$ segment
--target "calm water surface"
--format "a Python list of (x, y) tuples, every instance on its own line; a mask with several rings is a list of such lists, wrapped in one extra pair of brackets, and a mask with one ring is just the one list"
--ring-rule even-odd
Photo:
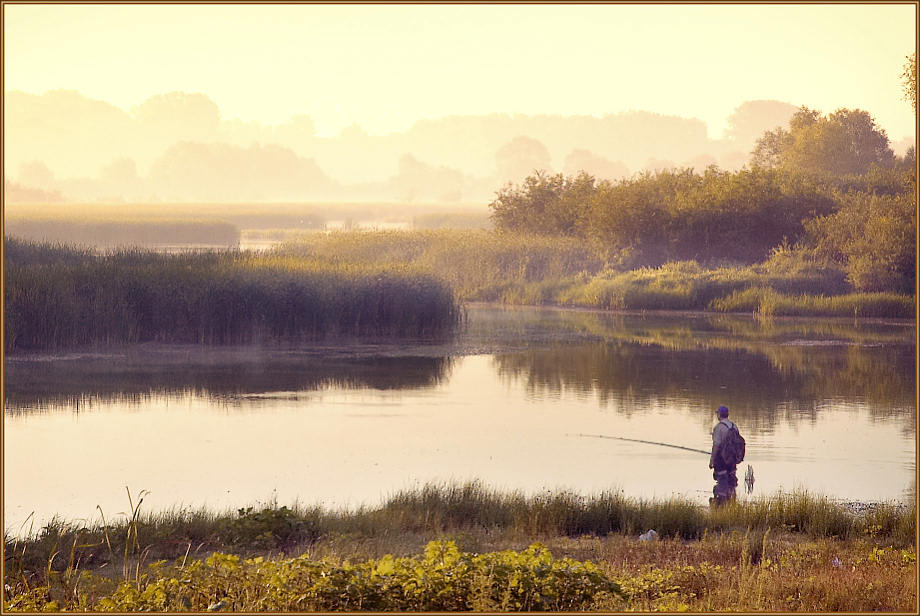
[(740, 316), (620, 315), (575, 311), (470, 307), (464, 331), (454, 340), (395, 344), (347, 343), (288, 349), (214, 349), (140, 346), (118, 352), (13, 357), (5, 362), (4, 463), (4, 525), (15, 532), (32, 511), (38, 524), (56, 514), (68, 519), (98, 520), (97, 504), (110, 516), (128, 510), (125, 488), (148, 491), (144, 511), (205, 506), (219, 511), (276, 499), (280, 504), (374, 505), (396, 491), (434, 481), (482, 480), (487, 486), (533, 492), (565, 488), (587, 493), (614, 489), (639, 498), (680, 494), (705, 503), (713, 484), (706, 455), (666, 447), (576, 435), (607, 435), (709, 449), (715, 407), (728, 405), (748, 444), (747, 460), (755, 474), (754, 496), (801, 488), (841, 499), (870, 501), (902, 499), (916, 488), (915, 330), (913, 322), (855, 322), (851, 320), (757, 320)]

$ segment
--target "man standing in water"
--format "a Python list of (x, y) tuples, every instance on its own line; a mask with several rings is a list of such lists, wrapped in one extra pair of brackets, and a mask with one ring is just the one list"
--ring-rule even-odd
[(713, 491), (714, 497), (710, 500), (710, 504), (723, 504), (736, 498), (735, 492), (738, 482), (736, 474), (737, 463), (744, 457), (744, 443), (736, 426), (728, 419), (729, 409), (725, 406), (720, 406), (716, 412), (719, 420), (712, 432), (713, 444), (709, 466), (714, 471), (713, 476), (716, 481)]

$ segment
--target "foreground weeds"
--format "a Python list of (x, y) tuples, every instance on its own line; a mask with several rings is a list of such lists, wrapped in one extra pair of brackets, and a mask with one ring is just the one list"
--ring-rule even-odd
[[(644, 502), (614, 492), (588, 497), (565, 492), (532, 496), (490, 490), (475, 482), (461, 485), (432, 485), (396, 494), (379, 508), (342, 511), (272, 505), (239, 509), (234, 515), (184, 511), (150, 516), (139, 514), (142, 494), (131, 502), (131, 514), (122, 521), (89, 527), (54, 521), (26, 537), (5, 539), (5, 609), (26, 611), (87, 609), (119, 611), (152, 610), (448, 610), (627, 610), (910, 611), (916, 609), (915, 509), (882, 503), (857, 516), (822, 497), (801, 493), (785, 494), (710, 510), (680, 499)], [(654, 528), (661, 540), (641, 541), (638, 534)]]
[[(687, 541), (676, 538), (647, 542), (624, 536), (565, 538), (551, 537), (525, 548), (515, 547), (521, 538), (478, 532), (428, 542), (420, 554), (344, 557), (338, 552), (349, 540), (340, 538), (335, 545), (319, 543), (309, 552), (293, 558), (236, 555), (216, 551), (206, 558), (186, 558), (152, 563), (131, 578), (121, 579), (90, 571), (49, 576), (42, 585), (29, 586), (15, 579), (8, 582), (5, 611), (95, 610), (100, 611), (341, 611), (587, 611), (792, 611), (815, 612), (916, 611), (916, 549), (894, 548), (863, 540), (806, 540), (786, 534), (779, 537), (734, 531)], [(463, 543), (493, 546), (482, 554), (464, 550)], [(357, 541), (351, 548), (362, 551)]]

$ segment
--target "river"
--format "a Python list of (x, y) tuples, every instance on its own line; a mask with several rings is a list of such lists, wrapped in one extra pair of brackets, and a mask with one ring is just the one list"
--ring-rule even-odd
[(333, 341), (298, 347), (210, 348), (148, 345), (88, 352), (13, 356), (5, 358), (4, 455), (4, 526), (19, 533), (24, 522), (39, 526), (56, 515), (68, 520), (97, 520), (100, 507), (108, 519), (128, 510), (126, 490), (147, 492), (142, 511), (205, 507), (219, 511), (267, 502), (344, 507), (378, 504), (396, 491), (435, 482), (482, 481), (487, 487), (530, 493), (567, 488), (585, 494), (614, 489), (642, 499), (681, 495), (705, 504), (714, 485), (705, 454), (647, 443), (598, 438), (610, 436), (709, 450), (715, 409), (724, 403), (748, 442), (739, 477), (750, 464), (755, 480), (752, 493), (739, 486), (740, 499), (800, 489), (842, 500), (895, 501), (914, 494), (916, 469), (915, 328), (913, 321), (832, 319), (756, 319), (750, 316), (691, 314), (615, 314), (587, 311), (469, 305), (463, 330), (451, 339), (431, 341)]

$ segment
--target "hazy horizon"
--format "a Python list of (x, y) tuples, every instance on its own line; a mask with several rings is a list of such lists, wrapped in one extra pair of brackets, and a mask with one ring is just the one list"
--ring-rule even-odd
[(747, 163), (756, 136), (786, 122), (794, 109), (804, 105), (828, 114), (842, 107), (867, 110), (900, 154), (914, 142), (915, 116), (902, 94), (900, 76), (906, 56), (916, 47), (916, 8), (913, 4), (869, 5), (4, 5), (4, 179), (58, 200), (267, 200), (316, 199), (481, 202), (507, 181), (517, 182), (535, 168), (568, 173), (583, 169), (603, 179), (619, 179), (640, 171), (674, 167), (738, 169)]
[(53, 89), (71, 89), (126, 109), (167, 91), (201, 92), (220, 103), (226, 118), (280, 125), (299, 113), (314, 118), (319, 136), (333, 136), (355, 123), (374, 136), (408, 129), (415, 121), (461, 114), (505, 113), (591, 115), (639, 110), (702, 119), (709, 126), (711, 138), (720, 138), (730, 112), (745, 100), (775, 99), (829, 111), (839, 107), (867, 109), (894, 140), (914, 133), (912, 112), (901, 104), (899, 77), (904, 57), (914, 51), (916, 35), (914, 4), (884, 5), (246, 5), (5, 5), (4, 89), (38, 93)]

